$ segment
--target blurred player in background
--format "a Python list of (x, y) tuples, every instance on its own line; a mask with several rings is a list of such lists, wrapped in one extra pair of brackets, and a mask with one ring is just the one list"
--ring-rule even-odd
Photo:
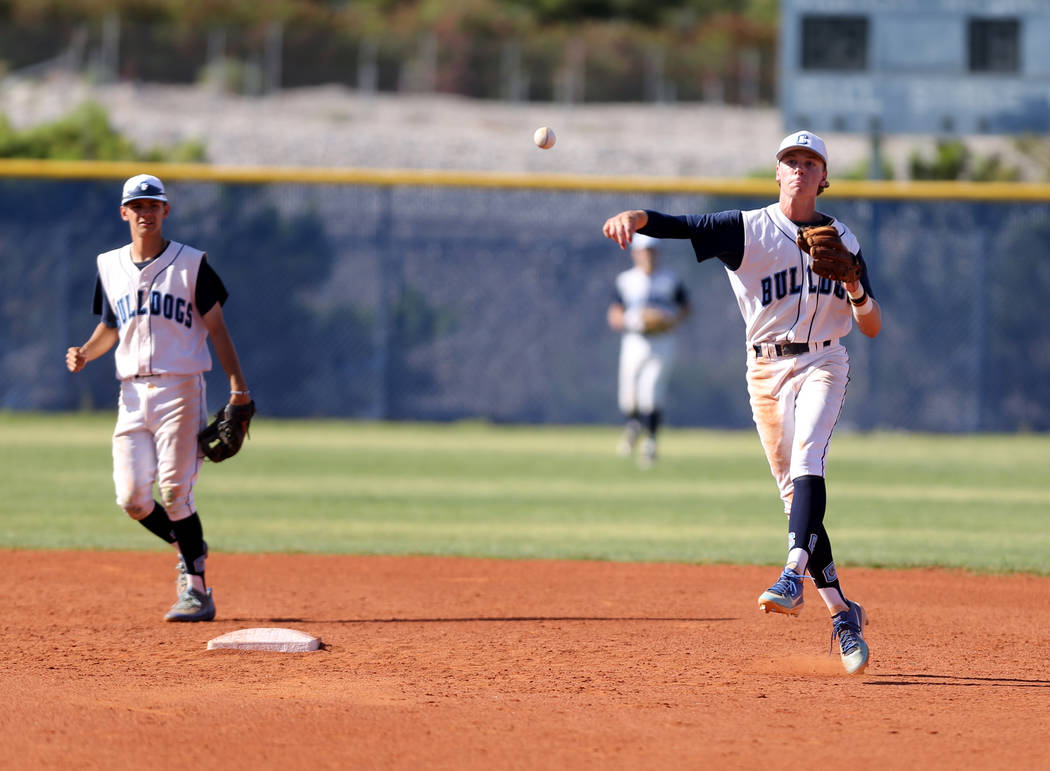
[[(176, 587), (177, 600), (165, 617), (165, 621), (211, 621), (216, 613), (211, 589), (204, 584), (207, 547), (192, 493), (202, 460), (197, 437), (207, 420), (204, 372), (211, 369), (209, 338), (229, 379), (232, 405), (252, 401), (221, 309), (228, 293), (201, 250), (165, 238), (161, 229), (170, 209), (162, 182), (154, 176), (143, 174), (126, 180), (119, 213), (129, 226), (132, 243), (100, 255), (92, 310), (102, 318), (84, 345), (67, 348), (66, 365), (74, 374), (115, 346), (116, 375), (121, 385), (112, 448), (117, 505), (144, 527), (179, 550)], [(154, 500), (154, 483), (159, 489), (161, 501)]]
[[(842, 223), (816, 209), (817, 198), (828, 185), (828, 154), (824, 140), (806, 130), (785, 136), (776, 153), (775, 177), (780, 189), (778, 201), (764, 208), (678, 216), (646, 210), (624, 211), (606, 220), (602, 233), (625, 249), (642, 231), (652, 237), (689, 239), (699, 262), (714, 257), (723, 263), (746, 325), (747, 379), (753, 417), (788, 517), (789, 543), (786, 563), (779, 579), (758, 597), (758, 605), (763, 611), (796, 615), (803, 606), (803, 576), (808, 570), (833, 619), (833, 640), (838, 639), (842, 663), (849, 674), (863, 672), (870, 653), (862, 631), (867, 618), (862, 606), (843, 595), (824, 523), (826, 505), (825, 462), (830, 440), (844, 401), (849, 373), (849, 357), (841, 341), (855, 324), (865, 336), (875, 337), (882, 328), (881, 309), (874, 298), (857, 237)], [(859, 280), (842, 283), (814, 274), (810, 255), (797, 244), (800, 226), (831, 225), (860, 266)]]
[(657, 434), (663, 415), (668, 383), (673, 370), (676, 344), (673, 331), (690, 313), (688, 292), (675, 273), (668, 268), (659, 266), (659, 239), (636, 234), (631, 244), (631, 254), (634, 266), (616, 276), (614, 297), (607, 311), (608, 326), (622, 334), (619, 362), (618, 387), (618, 403), (627, 423), (617, 449), (621, 456), (630, 458), (643, 431), (645, 436), (637, 462), (643, 468), (651, 467), (656, 458)]

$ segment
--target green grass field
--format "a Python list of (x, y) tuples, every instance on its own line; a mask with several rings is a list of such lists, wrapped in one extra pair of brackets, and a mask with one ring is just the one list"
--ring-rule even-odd
[[(777, 564), (784, 558), (787, 521), (755, 433), (667, 429), (662, 438), (662, 458), (647, 472), (614, 455), (617, 428), (494, 426), (486, 424), (398, 424), (325, 421), (286, 421), (257, 418), (245, 452), (222, 465), (205, 464), (196, 489), (197, 504), (212, 548), (230, 551), (456, 555), (509, 558), (552, 558)], [(885, 567), (938, 566), (1050, 574), (1050, 437), (1043, 435), (930, 435), (838, 433), (830, 451), (828, 527), (839, 564)], [(0, 547), (162, 549), (160, 542), (126, 518), (113, 501), (109, 436), (115, 415), (0, 413)]]

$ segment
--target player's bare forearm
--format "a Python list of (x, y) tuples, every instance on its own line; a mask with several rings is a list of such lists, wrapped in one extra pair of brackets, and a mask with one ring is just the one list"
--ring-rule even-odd
[(615, 303), (609, 306), (607, 313), (607, 321), (609, 326), (613, 331), (620, 332), (624, 331), (624, 307)]
[(215, 354), (229, 379), (231, 395), (228, 401), (232, 404), (246, 404), (252, 400), (241, 367), (234, 343), (230, 335), (223, 316), (221, 306), (217, 304), (203, 316)]
[(875, 337), (880, 333), (882, 326), (882, 321), (881, 308), (875, 299), (869, 295), (865, 305), (871, 308), (862, 306), (858, 308), (853, 308), (854, 318), (859, 330), (865, 335), (871, 338)]
[(103, 355), (112, 348), (118, 339), (118, 330), (99, 323), (96, 327), (87, 341), (81, 346), (68, 348), (66, 354), (66, 365), (68, 370), (73, 373), (81, 371), (87, 363)]
[(608, 238), (617, 242), (621, 249), (625, 249), (632, 240), (634, 234), (648, 223), (648, 213), (643, 210), (628, 210), (609, 218), (603, 226), (602, 233)]

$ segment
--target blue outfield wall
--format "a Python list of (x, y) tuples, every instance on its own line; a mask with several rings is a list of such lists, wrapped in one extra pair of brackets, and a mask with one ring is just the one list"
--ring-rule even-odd
[[(763, 206), (776, 198), (772, 180), (697, 187), (589, 180), (584, 184), (552, 180), (395, 176), (370, 181), (208, 174), (153, 167), (167, 181), (173, 208), (165, 234), (203, 249), (231, 292), (225, 313), (262, 415), (414, 420), (482, 419), (526, 423), (618, 423), (615, 379), (619, 340), (604, 323), (615, 274), (629, 265), (629, 257), (600, 234), (606, 217), (628, 207), (683, 213)], [(1050, 430), (1050, 338), (1046, 311), (1050, 290), (1050, 194), (1013, 199), (1009, 191), (953, 196), (954, 188), (942, 184), (943, 195), (852, 191), (821, 199), (821, 208), (846, 222), (859, 236), (884, 313), (884, 332), (874, 340), (850, 334), (851, 379), (840, 426), (945, 432)], [(120, 167), (105, 175), (0, 175), (1, 335), (0, 410), (114, 409), (117, 391), (111, 357), (101, 358), (75, 377), (64, 369), (64, 349), (84, 341), (98, 320), (90, 313), (96, 254), (128, 242), (127, 225), (118, 217), (119, 178), (140, 170)], [(687, 242), (670, 242), (663, 258), (685, 278), (695, 313), (682, 331), (667, 417), (670, 426), (750, 427), (742, 320), (720, 262), (696, 263)], [(214, 411), (226, 396), (221, 370), (209, 374), (209, 403)]]

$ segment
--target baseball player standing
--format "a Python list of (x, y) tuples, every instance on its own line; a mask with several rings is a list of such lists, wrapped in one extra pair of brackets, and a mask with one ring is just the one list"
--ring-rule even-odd
[[(229, 379), (232, 405), (252, 401), (221, 309), (228, 293), (201, 250), (165, 238), (161, 227), (170, 210), (162, 181), (145, 173), (126, 180), (119, 213), (129, 226), (132, 243), (98, 256), (93, 311), (102, 318), (85, 344), (66, 350), (66, 367), (75, 374), (116, 345), (115, 362), (120, 388), (117, 420), (112, 443), (117, 504), (132, 518), (178, 550), (177, 600), (165, 616), (165, 621), (211, 621), (216, 609), (210, 588), (204, 583), (207, 548), (192, 492), (202, 461), (197, 436), (207, 421), (204, 372), (211, 368), (208, 337)], [(156, 483), (161, 501), (153, 498)]]
[[(865, 669), (870, 654), (862, 632), (867, 618), (863, 607), (843, 595), (824, 522), (826, 503), (825, 464), (830, 439), (843, 404), (849, 372), (849, 358), (841, 341), (855, 322), (863, 334), (874, 338), (882, 328), (881, 310), (873, 295), (857, 237), (842, 223), (816, 209), (816, 197), (829, 186), (826, 143), (812, 132), (800, 131), (783, 138), (776, 154), (775, 176), (780, 188), (779, 202), (749, 211), (733, 210), (701, 215), (672, 216), (649, 210), (624, 211), (605, 221), (602, 233), (625, 249), (638, 232), (661, 238), (689, 238), (699, 262), (711, 258), (722, 260), (745, 322), (748, 388), (754, 420), (789, 519), (789, 550), (781, 577), (758, 598), (759, 607), (766, 612), (797, 614), (803, 606), (803, 576), (807, 569), (832, 617), (834, 638), (838, 640), (842, 663), (850, 675)], [(812, 257), (795, 242), (800, 227), (810, 225), (832, 225), (860, 267), (860, 279), (842, 283), (814, 274)]]
[(621, 456), (630, 458), (644, 429), (646, 437), (637, 461), (641, 468), (650, 468), (656, 457), (656, 439), (665, 406), (668, 383), (674, 366), (675, 342), (673, 331), (690, 313), (688, 292), (673, 270), (658, 265), (659, 239), (637, 234), (631, 243), (632, 268), (617, 274), (614, 295), (607, 312), (608, 325), (615, 331), (622, 333), (619, 361), (618, 386), (618, 405), (627, 423), (617, 449)]

